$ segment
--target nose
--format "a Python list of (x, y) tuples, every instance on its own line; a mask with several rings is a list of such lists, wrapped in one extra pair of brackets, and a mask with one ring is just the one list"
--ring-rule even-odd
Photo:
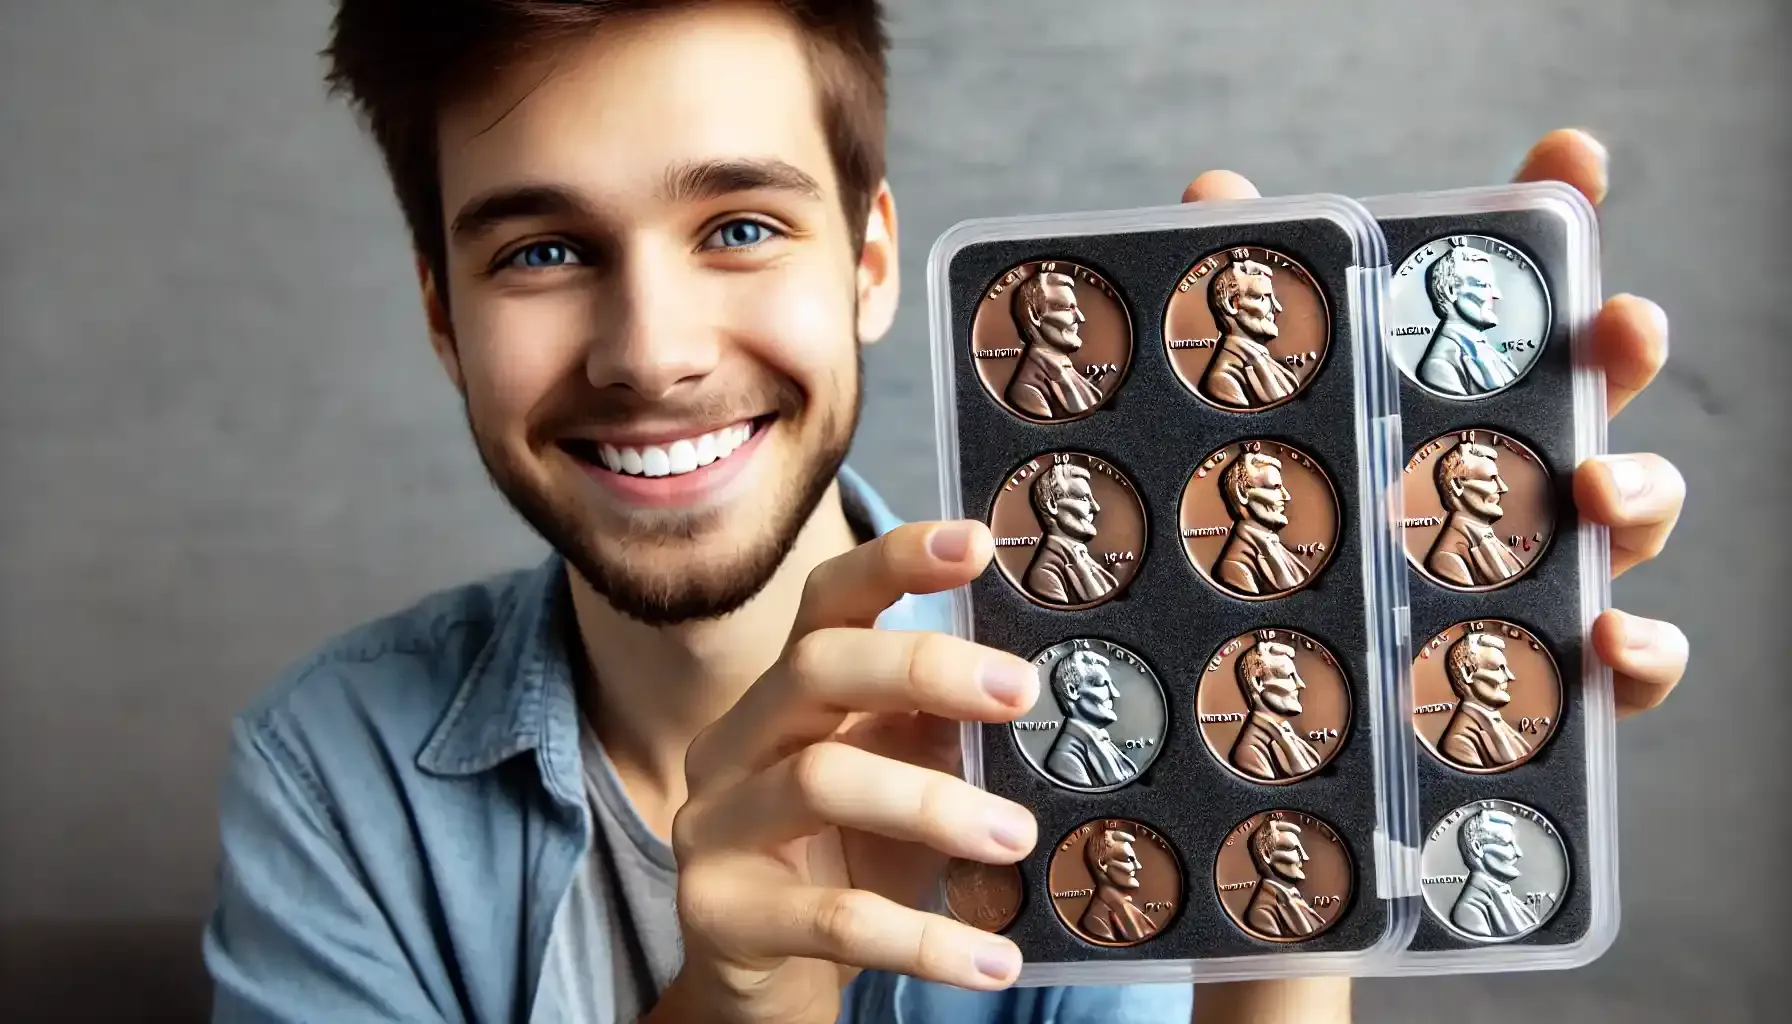
[(586, 376), (595, 388), (621, 387), (634, 391), (645, 400), (663, 400), (698, 382), (718, 366), (721, 354), (720, 331), (705, 321), (702, 310), (709, 304), (694, 300), (697, 284), (673, 256), (644, 251), (627, 254), (610, 296), (614, 304), (596, 311), (586, 358)]

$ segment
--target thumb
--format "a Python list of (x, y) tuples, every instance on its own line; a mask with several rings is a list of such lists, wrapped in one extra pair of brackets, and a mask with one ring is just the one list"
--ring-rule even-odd
[(1237, 173), (1225, 170), (1213, 170), (1204, 173), (1192, 181), (1183, 192), (1182, 202), (1189, 202), (1254, 199), (1261, 195), (1250, 181)]
[(792, 640), (818, 629), (833, 627), (870, 627), (879, 614), (906, 594), (936, 593), (968, 583), (987, 567), (994, 554), (994, 540), (986, 524), (972, 520), (906, 524), (818, 565), (809, 575), (791, 636)]

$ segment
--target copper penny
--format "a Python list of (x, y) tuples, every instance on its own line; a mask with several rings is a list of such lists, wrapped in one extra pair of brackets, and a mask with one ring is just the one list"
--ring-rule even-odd
[(1288, 810), (1272, 810), (1252, 816), (1229, 831), (1216, 860), (1214, 871), (1219, 898), (1230, 919), (1251, 936), (1271, 942), (1293, 943), (1314, 938), (1334, 925), (1349, 905), (1355, 880), (1349, 852), (1333, 828), (1310, 814)]
[(1562, 704), (1562, 684), (1556, 663), (1544, 644), (1524, 628), (1503, 620), (1489, 619), (1461, 622), (1421, 643), (1413, 665), (1414, 727), (1425, 748), (1456, 769), (1478, 775), (1505, 772), (1528, 761), (1548, 742), (1559, 724)]
[(1481, 593), (1506, 586), (1526, 574), (1548, 548), (1556, 527), (1550, 472), (1537, 455), (1516, 439), (1489, 430), (1471, 429), (1443, 435), (1418, 448), (1405, 467), (1403, 536), (1407, 558), (1427, 579), (1450, 590)]
[(1351, 696), (1343, 670), (1326, 646), (1299, 631), (1277, 627), (1252, 630), (1227, 641), (1209, 660), (1199, 680), (1196, 697), (1197, 720), (1208, 751), (1235, 772), (1257, 783), (1278, 784), (1297, 782), (1320, 770), (1337, 754), (1347, 736), (1351, 719)]
[(1136, 574), (1144, 556), (1147, 532), (1144, 506), (1133, 484), (1117, 469), (1099, 458), (1077, 452), (1058, 452), (1032, 458), (1009, 474), (993, 501), (989, 525), (996, 541), (995, 561), (1002, 574), (1036, 604), (1066, 610), (1088, 609), (1120, 595)]
[(971, 336), (972, 356), (983, 386), (996, 401), (1021, 418), (1043, 423), (1064, 423), (1082, 419), (1101, 408), (1124, 381), (1133, 353), (1131, 319), (1117, 291), (1097, 272), (1061, 259), (1027, 262), (1005, 272), (985, 290), (974, 315)]
[(1287, 595), (1310, 584), (1333, 556), (1339, 531), (1339, 504), (1333, 484), (1314, 459), (1300, 450), (1273, 440), (1250, 440), (1232, 443), (1208, 456), (1197, 467), (1184, 489), (1180, 510), (1180, 532), (1185, 552), (1199, 574), (1226, 593), (1247, 600), (1263, 600)]
[(1135, 821), (1120, 819), (1096, 819), (1079, 826), (1058, 843), (1049, 868), (1049, 889), (1055, 913), (1072, 932), (1091, 944), (1113, 947), (1133, 946), (1156, 936), (1170, 923), (1182, 905), (1184, 880), (1178, 859), (1167, 841), (1154, 830)]
[(1206, 256), (1186, 272), (1169, 301), (1164, 317), (1164, 340), (1172, 367), (1185, 386), (1209, 405), (1233, 411), (1263, 411), (1295, 399), (1311, 382), (1324, 364), (1332, 327), (1325, 296), (1313, 278), (1298, 262), (1281, 253), (1260, 247), (1237, 247)]
[(946, 904), (952, 915), (961, 922), (986, 931), (1000, 932), (1011, 924), (1018, 914), (1022, 904), (1024, 889), (1019, 868), (1015, 865), (993, 865), (971, 860), (955, 858), (949, 865), (946, 877)]

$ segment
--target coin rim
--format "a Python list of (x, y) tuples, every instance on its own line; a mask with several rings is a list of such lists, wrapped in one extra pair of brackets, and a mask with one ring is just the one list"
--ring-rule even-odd
[[(1393, 290), (1399, 278), (1399, 273), (1419, 250), (1450, 237), (1480, 238), (1494, 242), (1517, 253), (1540, 285), (1545, 307), (1543, 346), (1549, 347), (1557, 325), (1554, 298), (1547, 277), (1540, 271), (1540, 263), (1525, 248), (1494, 235), (1471, 232), (1447, 232), (1415, 244), (1401, 260), (1393, 264), (1388, 283), (1387, 306), (1390, 314), (1395, 304)], [(1534, 358), (1507, 384), (1496, 390), (1466, 397), (1437, 391), (1420, 380), (1413, 369), (1409, 369), (1399, 357), (1394, 344), (1386, 343), (1390, 358), (1403, 377), (1423, 391), (1427, 396), (1455, 403), (1467, 404), (1495, 397), (1516, 388), (1542, 359), (1545, 351), (1541, 347)]]
[[(1048, 448), (1041, 454), (1026, 457), (1000, 478), (1004, 482), (1027, 463), (1056, 454), (1067, 454), (1093, 460), (1109, 467), (1126, 480), (1138, 506), (1142, 522), (1139, 548), (1135, 558), (1138, 568), (1112, 591), (1093, 602), (1074, 605), (1062, 605), (1045, 602), (1032, 595), (1021, 582), (1014, 579), (998, 558), (993, 555), (991, 561), (997, 572), (1021, 597), (1034, 605), (1047, 611), (1070, 612), (1086, 611), (1104, 605), (1125, 595), (1144, 568), (1151, 528), (1150, 511), (1132, 476), (1121, 469), (1114, 461), (1088, 453), (1086, 449)], [(1002, 491), (1002, 484), (998, 483), (991, 495), (983, 524), (993, 532), (993, 519)]]
[(1573, 863), (1565, 836), (1554, 821), (1532, 806), (1518, 801), (1495, 797), (1481, 797), (1460, 805), (1446, 812), (1437, 819), (1438, 823), (1456, 812), (1475, 804), (1496, 803), (1523, 808), (1547, 824), (1562, 855), (1563, 877), (1560, 891), (1564, 897), (1555, 902), (1547, 915), (1541, 915), (1537, 925), (1516, 935), (1508, 937), (1481, 937), (1462, 932), (1442, 914), (1435, 910), (1430, 899), (1423, 894), (1424, 853), (1438, 824), (1428, 829), (1419, 850), (1419, 885), (1426, 912), (1454, 938), (1482, 946), (1496, 946), (1517, 943), (1544, 930), (1565, 904), (1573, 883)]
[[(1100, 948), (1121, 949), (1142, 947), (1162, 938), (1182, 917), (1188, 906), (1190, 887), (1185, 861), (1167, 832), (1138, 818), (1121, 815), (1098, 815), (1080, 821), (1064, 833), (1051, 847), (1053, 852), (1047, 856), (1043, 882), (1046, 898), (1059, 922), (1071, 936), (1077, 940)], [(1176, 909), (1158, 928), (1152, 936), (1133, 942), (1107, 942), (1088, 937), (1067, 920), (1056, 899), (1051, 894), (1051, 867), (1060, 853), (1065, 852), (1058, 849), (1065, 839), (1081, 828), (1092, 823), (1108, 820), (1131, 823), (1142, 827), (1158, 838), (1169, 855), (1179, 880)]]
[[(1410, 566), (1427, 582), (1452, 593), (1465, 594), (1491, 593), (1511, 586), (1524, 579), (1551, 554), (1559, 536), (1563, 531), (1557, 512), (1558, 483), (1554, 469), (1524, 440), (1507, 432), (1486, 427), (1468, 426), (1438, 434), (1410, 450), (1408, 458), (1402, 467), (1402, 473), (1413, 464), (1414, 453), (1444, 437), (1470, 432), (1488, 433), (1519, 446), (1541, 467), (1548, 492), (1545, 496), (1551, 513), (1552, 524), (1549, 536), (1533, 558), (1514, 576), (1495, 584), (1466, 588), (1435, 578), (1423, 565), (1422, 556), (1415, 557), (1406, 543), (1404, 526), (1401, 535), (1401, 548)], [(1404, 520), (1406, 510), (1402, 500), (1401, 516)]]
[[(1294, 945), (1313, 941), (1327, 934), (1355, 908), (1359, 887), (1356, 876), (1357, 866), (1350, 846), (1339, 829), (1315, 813), (1284, 807), (1269, 807), (1246, 816), (1228, 828), (1222, 836), (1214, 857), (1214, 865), (1210, 873), (1213, 881), (1213, 891), (1223, 916), (1245, 935), (1258, 941), (1280, 945)], [(1267, 937), (1256, 932), (1240, 921), (1226, 904), (1219, 886), (1220, 882), (1219, 860), (1226, 850), (1225, 839), (1244, 824), (1259, 816), (1277, 812), (1309, 818), (1329, 830), (1334, 841), (1343, 851), (1350, 889), (1337, 914), (1320, 929), (1306, 936), (1292, 937)]]
[(1251, 784), (1275, 787), (1286, 787), (1313, 777), (1329, 766), (1341, 754), (1352, 738), (1352, 730), (1356, 723), (1355, 700), (1350, 673), (1329, 645), (1305, 632), (1282, 625), (1265, 625), (1251, 628), (1241, 635), (1249, 635), (1260, 630), (1280, 630), (1310, 641), (1327, 652), (1343, 679), (1345, 698), (1345, 722), (1334, 750), (1314, 768), (1300, 775), (1278, 780), (1265, 780), (1247, 775), (1236, 768), (1225, 754), (1215, 749), (1199, 719), (1199, 703), (1202, 687), (1206, 685), (1208, 674), (1206, 667), (1225, 645), (1239, 638), (1234, 636), (1220, 643), (1206, 661), (1201, 662), (1200, 678), (1197, 682), (1194, 695), (1194, 725), (1201, 735), (1203, 745), (1220, 765), (1243, 781)]
[[(1085, 788), (1064, 783), (1038, 765), (1020, 742), (1012, 720), (1006, 730), (1023, 761), (1040, 776), (1053, 785), (1070, 792), (1086, 794), (1103, 794), (1117, 791), (1139, 782), (1170, 743), (1172, 719), (1170, 703), (1160, 677), (1144, 658), (1124, 644), (1101, 637), (1083, 635), (1046, 645), (1027, 659), (1038, 670), (1036, 659), (1056, 647), (1080, 640), (1086, 640), (1108, 644), (1126, 651), (1128, 655), (1140, 662), (1157, 690), (1164, 721), (1163, 735), (1149, 761), (1131, 778), (1116, 785), (1092, 788)], [(1051, 697), (1046, 687), (1042, 685), (1040, 699)]]
[[(1300, 445), (1262, 435), (1254, 435), (1225, 443), (1211, 450), (1194, 464), (1181, 487), (1176, 508), (1176, 531), (1178, 546), (1184, 555), (1185, 562), (1206, 584), (1220, 594), (1237, 600), (1258, 603), (1290, 598), (1314, 586), (1337, 553), (1344, 533), (1345, 509), (1335, 484), (1319, 459)], [(1186, 538), (1181, 535), (1182, 512), (1191, 487), (1201, 466), (1221, 450), (1252, 441), (1267, 444), (1276, 444), (1300, 452), (1315, 469), (1331, 494), (1334, 510), (1334, 533), (1324, 557), (1310, 570), (1306, 581), (1296, 588), (1267, 595), (1248, 595), (1239, 593), (1212, 578), (1207, 570), (1196, 563)]]
[[(1542, 743), (1533, 747), (1530, 753), (1510, 764), (1493, 768), (1476, 768), (1460, 765), (1439, 752), (1418, 728), (1416, 711), (1408, 711), (1408, 717), (1418, 744), (1432, 757), (1451, 770), (1474, 776), (1493, 776), (1511, 772), (1527, 764), (1551, 746), (1563, 728), (1563, 723), (1568, 711), (1566, 688), (1560, 664), (1546, 642), (1532, 630), (1510, 619), (1489, 616), (1461, 620), (1428, 636), (1425, 642), (1436, 636), (1453, 630), (1471, 621), (1495, 622), (1519, 629), (1538, 645), (1555, 674), (1558, 693), (1556, 723)], [(1414, 654), (1412, 673), (1416, 677), (1419, 654)]]
[[(1175, 377), (1187, 391), (1210, 408), (1235, 415), (1248, 415), (1271, 411), (1301, 398), (1325, 369), (1330, 359), (1336, 325), (1326, 290), (1304, 262), (1268, 245), (1228, 245), (1208, 253), (1188, 264), (1176, 277), (1160, 318), (1160, 346)], [(1171, 306), (1180, 295), (1189, 294), (1179, 291), (1178, 287), (1193, 269), (1214, 256), (1239, 248), (1257, 249), (1280, 257), (1301, 271), (1317, 293), (1324, 322), (1325, 347), (1312, 371), (1288, 396), (1266, 405), (1244, 408), (1219, 403), (1202, 393), (1197, 382), (1192, 383), (1186, 378), (1170, 348), (1169, 323)], [(1203, 375), (1213, 356), (1200, 368)]]
[[(1104, 410), (1129, 379), (1138, 349), (1137, 331), (1125, 293), (1115, 284), (1112, 277), (1080, 261), (1047, 257), (1040, 257), (1021, 261), (1006, 267), (989, 280), (978, 294), (978, 303), (972, 310), (965, 344), (971, 351), (971, 370), (986, 395), (1000, 408), (1025, 423), (1043, 426), (1065, 425), (1087, 419)], [(1127, 330), (1128, 344), (1127, 358), (1113, 387), (1104, 393), (1100, 402), (1083, 412), (1067, 418), (1039, 419), (1013, 408), (996, 392), (977, 367), (975, 352), (975, 328), (978, 312), (989, 291), (1003, 276), (1020, 268), (1043, 262), (1055, 262), (1074, 266), (1100, 279), (1113, 293)]]

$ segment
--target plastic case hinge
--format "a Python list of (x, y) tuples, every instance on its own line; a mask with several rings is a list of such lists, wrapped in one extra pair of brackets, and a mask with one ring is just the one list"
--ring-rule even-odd
[(1392, 842), (1384, 831), (1377, 829), (1374, 835), (1374, 840), (1378, 862), (1389, 866), (1389, 870), (1382, 873), (1378, 881), (1378, 897), (1385, 900), (1414, 897), (1420, 894), (1418, 882), (1419, 849), (1415, 846)]

